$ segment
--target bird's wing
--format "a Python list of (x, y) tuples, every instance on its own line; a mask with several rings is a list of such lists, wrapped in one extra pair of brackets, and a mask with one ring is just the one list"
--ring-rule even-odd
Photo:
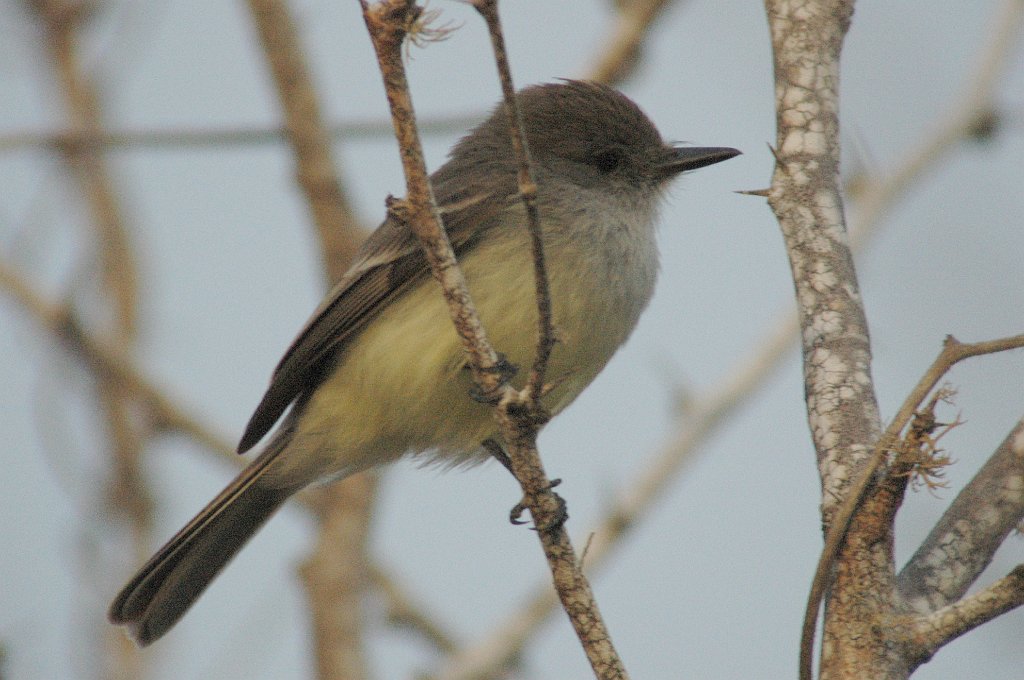
[[(348, 340), (395, 297), (400, 295), (429, 273), (425, 257), (415, 237), (407, 227), (389, 216), (379, 228), (370, 235), (359, 250), (356, 262), (325, 298), (288, 349), (274, 371), (268, 389), (251, 417), (238, 446), (239, 453), (249, 450), (268, 432), (297, 397), (316, 388), (334, 367), (333, 359)], [(457, 254), (463, 253), (475, 243), (479, 236), (495, 224), (505, 205), (505, 201), (483, 201), (484, 195), (447, 195), (440, 208), (450, 240)]]

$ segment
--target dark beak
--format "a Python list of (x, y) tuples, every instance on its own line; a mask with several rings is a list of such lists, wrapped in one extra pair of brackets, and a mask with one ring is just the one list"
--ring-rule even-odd
[(698, 169), (724, 161), (741, 154), (737, 149), (725, 147), (667, 147), (665, 159), (659, 165), (659, 169), (666, 179), (680, 173)]

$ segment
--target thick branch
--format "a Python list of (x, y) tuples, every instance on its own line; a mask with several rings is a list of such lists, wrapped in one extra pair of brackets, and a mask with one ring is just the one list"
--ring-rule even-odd
[(823, 484), (822, 512), (826, 525), (854, 476), (853, 471), (868, 455), (866, 443), (876, 440), (881, 426), (871, 377), (869, 335), (847, 239), (839, 177), (839, 123), (838, 119), (839, 53), (852, 11), (852, 2), (797, 3), (781, 1), (767, 3), (774, 50), (777, 103), (777, 130), (776, 165), (768, 201), (781, 226), (791, 264), (800, 320), (808, 417)]
[[(800, 320), (807, 412), (823, 488), (822, 521), (827, 528), (880, 431), (880, 416), (873, 388), (869, 334), (847, 236), (839, 176), (839, 58), (854, 6), (851, 1), (807, 2), (768, 0), (766, 4), (773, 48), (776, 91), (777, 125), (776, 165), (768, 200), (781, 226), (792, 271)], [(887, 603), (855, 597), (860, 593), (888, 593), (892, 574), (891, 533), (886, 525), (895, 509), (872, 503), (870, 510), (852, 517), (846, 544), (837, 559), (834, 589), (826, 613), (821, 675), (843, 677), (846, 670), (857, 666), (864, 675), (883, 678), (892, 668), (890, 651), (875, 630)], [(814, 617), (808, 607), (800, 660), (800, 678), (810, 678)]]
[(1020, 565), (1008, 574), (981, 591), (915, 621), (913, 638), (908, 645), (914, 668), (928, 661), (941, 647), (960, 636), (1024, 604), (1024, 565)]
[[(994, 37), (975, 74), (970, 78), (968, 92), (944, 119), (935, 133), (926, 139), (886, 181), (871, 183), (864, 199), (860, 219), (869, 224), (877, 221), (883, 210), (912, 178), (918, 176), (931, 160), (964, 136), (980, 117), (988, 114), (996, 77), (1010, 50), (1015, 29), (1024, 10), (1024, 4), (1016, 0), (1009, 0), (998, 13)], [(815, 620), (832, 567), (858, 509), (877, 470), (881, 466), (889, 446), (910, 419), (914, 411), (934, 385), (927, 374), (905, 403), (903, 408), (877, 443), (872, 457), (860, 473), (840, 508), (834, 514), (813, 581), (803, 624), (800, 670), (801, 677), (810, 677)], [(934, 374), (935, 365), (928, 374)]]
[(995, 552), (1005, 539), (1024, 519), (1024, 419), (1021, 419), (990, 458), (958, 495), (899, 575), (897, 585), (901, 597), (913, 610), (924, 613), (935, 611), (960, 599), (990, 562)]
[[(824, 595), (832, 568), (866, 498), (868, 490), (886, 458), (920, 405), (938, 382), (955, 363), (970, 357), (1024, 346), (1024, 334), (998, 340), (964, 345), (951, 336), (946, 338), (942, 351), (916, 385), (884, 432), (879, 438), (867, 463), (860, 471), (842, 504), (836, 511), (833, 522), (829, 529), (813, 580), (804, 619), (801, 641), (801, 677), (810, 677), (811, 655), (817, 612)], [(885, 563), (890, 564), (892, 557), (890, 552)], [(883, 590), (889, 591), (888, 582)], [(886, 582), (889, 575), (886, 568)]]

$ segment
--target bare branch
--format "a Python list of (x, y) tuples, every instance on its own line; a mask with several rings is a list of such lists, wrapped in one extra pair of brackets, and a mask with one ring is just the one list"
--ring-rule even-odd
[(449, 654), (458, 649), (453, 633), (444, 629), (437, 621), (437, 617), (427, 615), (422, 605), (413, 602), (412, 598), (401, 586), (397, 579), (378, 565), (370, 565), (369, 574), (374, 586), (384, 595), (388, 610), (387, 617), (394, 625), (416, 631), (439, 652)]
[(69, 308), (48, 302), (8, 265), (0, 262), (0, 289), (6, 290), (49, 334), (61, 340), (94, 371), (108, 375), (122, 385), (150, 411), (157, 428), (186, 433), (202, 446), (218, 453), (223, 458), (236, 462), (238, 458), (233, 446), (176, 404), (146, 378), (130, 358), (119, 347), (95, 337), (80, 327)]
[(401, 156), (408, 194), (406, 200), (391, 199), (388, 206), (389, 214), (410, 228), (422, 244), (433, 274), (440, 284), (458, 333), (469, 358), (474, 375), (484, 394), (497, 396), (502, 390), (498, 355), (490, 345), (480, 323), (464, 277), (457, 263), (432, 195), (405, 75), (401, 49), (406, 33), (406, 26), (415, 21), (420, 9), (410, 0), (393, 0), (370, 5), (361, 0), (368, 29), (377, 51), (397, 139), (402, 150)]
[[(260, 126), (219, 128), (213, 127), (200, 129), (184, 128), (113, 130), (28, 131), (0, 133), (0, 152), (15, 151), (27, 148), (49, 147), (57, 150), (67, 147), (85, 150), (148, 149), (167, 149), (178, 150), (191, 147), (257, 146), (280, 143), (287, 140), (288, 134), (285, 129)], [(390, 121), (359, 120), (328, 124), (327, 132), (330, 140), (393, 136), (393, 127)], [(419, 127), (421, 134), (439, 134), (447, 135), (461, 133), (479, 121), (480, 114), (466, 115), (453, 114), (433, 116), (420, 122)]]
[[(362, 627), (363, 596), (368, 578), (366, 568), (367, 539), (377, 483), (375, 474), (369, 472), (310, 492), (313, 512), (318, 521), (318, 540), (300, 571), (309, 600), (319, 679), (364, 678), (367, 674)], [(302, 45), (287, 4), (279, 0), (248, 0), (274, 80), (285, 117), (285, 129), (295, 157), (297, 177), (314, 221), (327, 280), (334, 283), (343, 275), (365, 235), (358, 226), (340, 178), (330, 136), (324, 122), (317, 91), (307, 65)]]
[(983, 51), (977, 65), (966, 77), (960, 94), (950, 94), (950, 100), (954, 104), (932, 126), (932, 130), (918, 145), (902, 155), (902, 159), (897, 167), (884, 175), (869, 177), (862, 191), (857, 192), (856, 214), (853, 220), (855, 236), (860, 223), (875, 223), (892, 205), (895, 199), (905, 194), (910, 184), (926, 170), (933, 167), (941, 156), (973, 133), (979, 121), (992, 115), (994, 95), (1001, 75), (1016, 45), (1016, 38), (1024, 19), (1024, 4), (1018, 0), (1004, 0), (1003, 5), (995, 12), (981, 47)]
[(296, 159), (297, 179), (312, 213), (321, 245), (321, 250), (329, 280), (336, 281), (345, 271), (365, 233), (357, 224), (342, 185), (332, 149), (332, 140), (324, 123), (318, 96), (310, 74), (299, 38), (286, 4), (280, 0), (249, 0), (249, 6), (261, 39), (261, 44), (272, 72), (285, 118), (285, 130)]
[(601, 678), (626, 678), (626, 673), (615, 651), (587, 581), (581, 572), (563, 524), (561, 504), (551, 490), (553, 483), (548, 480), (536, 449), (536, 434), (544, 418), (532, 408), (533, 401), (501, 381), (498, 371), (498, 355), (488, 343), (434, 204), (418, 137), (401, 55), (401, 45), (408, 27), (416, 26), (422, 10), (409, 0), (387, 0), (370, 6), (363, 0), (364, 17), (378, 57), (402, 155), (409, 197), (404, 201), (392, 200), (389, 208), (392, 216), (410, 227), (420, 242), (435, 278), (440, 283), (454, 323), (468, 357), (478, 389), (484, 394), (499, 397), (496, 415), (500, 432), (506, 446), (511, 470), (523, 488), (525, 505), (529, 508), (551, 570), (554, 584), (596, 675)]
[[(802, 677), (811, 676), (810, 649), (817, 609), (834, 559), (839, 553), (851, 521), (881, 460), (873, 458), (848, 495), (844, 493), (853, 478), (848, 467), (864, 463), (864, 443), (876, 440), (878, 407), (870, 390), (870, 359), (867, 331), (856, 290), (852, 262), (846, 257), (828, 259), (832, 244), (842, 244), (829, 231), (842, 223), (841, 198), (834, 180), (838, 161), (837, 89), (839, 44), (848, 19), (837, 6), (818, 16), (802, 6), (800, 15), (788, 14), (793, 8), (789, 3), (769, 3), (779, 96), (779, 140), (778, 161), (770, 202), (779, 216), (790, 251), (804, 331), (805, 376), (809, 411), (824, 486), (823, 519), (831, 528), (806, 612), (800, 666)], [(871, 566), (891, 561), (891, 549), (880, 547), (884, 554), (848, 560), (850, 583), (860, 590), (875, 589), (885, 593), (888, 574)], [(782, 204), (778, 194), (790, 194), (791, 204)], [(836, 503), (845, 497), (845, 507), (837, 512)], [(841, 645), (826, 645), (826, 650), (839, 650)], [(927, 392), (915, 399), (911, 412)], [(896, 440), (883, 437), (886, 447)], [(840, 31), (839, 39), (832, 39), (834, 29)], [(870, 639), (855, 633), (850, 639)], [(863, 617), (855, 622), (870, 625)], [(806, 97), (808, 88), (816, 98)], [(795, 223), (788, 230), (787, 218)], [(996, 56), (986, 63), (998, 63)], [(898, 503), (899, 493), (891, 501)]]
[(531, 238), (538, 317), (538, 336), (536, 353), (531, 373), (526, 387), (532, 410), (541, 409), (540, 399), (543, 394), (545, 373), (555, 339), (552, 321), (552, 310), (545, 259), (543, 240), (543, 231), (536, 202), (537, 187), (532, 174), (530, 154), (516, 97), (499, 17), (496, 0), (474, 0), (473, 5), (486, 21), (501, 84), (509, 123), (512, 146), (518, 165), (517, 177), (519, 192), (525, 208), (527, 223)]
[[(1016, 0), (1008, 0), (997, 14), (996, 35), (975, 74), (968, 78), (969, 87), (966, 94), (947, 116), (944, 123), (913, 152), (907, 155), (907, 160), (885, 181), (871, 183), (862, 197), (860, 221), (872, 224), (901, 192), (909, 181), (917, 176), (943, 151), (968, 134), (980, 116), (988, 115), (997, 76), (1010, 51), (1017, 26), (1024, 11), (1024, 5)], [(802, 630), (800, 671), (802, 677), (810, 677), (814, 631), (817, 612), (824, 594), (832, 564), (837, 557), (853, 516), (884, 457), (886, 442), (891, 443), (935, 383), (922, 390), (918, 389), (908, 398), (913, 404), (903, 409), (880, 440), (871, 459), (854, 484), (842, 507), (834, 515), (812, 583)]]
[(602, 52), (587, 70), (587, 79), (610, 84), (621, 82), (632, 75), (640, 61), (642, 47), (650, 28), (668, 4), (670, 0), (626, 0), (615, 3), (618, 12), (609, 36), (601, 43), (604, 47)]
[(848, 247), (839, 178), (838, 57), (852, 10), (851, 2), (833, 2), (814, 7), (801, 5), (800, 13), (788, 2), (768, 2), (768, 11), (774, 49), (777, 87), (777, 159), (769, 202), (779, 221), (787, 245), (799, 309), (809, 421), (823, 483), (823, 517), (827, 523), (853, 477), (850, 471), (869, 455), (863, 443), (876, 440), (880, 421), (872, 387), (869, 337), (851, 255)]
[[(822, 518), (826, 527), (833, 523), (836, 508), (868, 456), (868, 443), (877, 440), (881, 420), (873, 389), (869, 333), (848, 242), (839, 176), (839, 56), (853, 10), (853, 2), (798, 3), (770, 0), (766, 4), (773, 49), (776, 90), (777, 128), (776, 165), (768, 200), (781, 226), (790, 260), (800, 320), (807, 412), (823, 487)], [(844, 593), (847, 586), (859, 592), (887, 592), (888, 569), (880, 568), (891, 561), (891, 537), (883, 525), (894, 510), (880, 507), (852, 518), (864, 534), (846, 543), (840, 569), (836, 570), (836, 591)], [(853, 663), (861, 664), (863, 674), (880, 676), (886, 660), (870, 634), (861, 635), (860, 626), (871, 625), (870, 618), (849, 598), (831, 599), (825, 623), (825, 644), (822, 655), (822, 673)], [(813, 597), (804, 621), (799, 668), (802, 680), (812, 677), (812, 651), (818, 600)], [(831, 640), (840, 621), (849, 636)]]
[(938, 610), (927, 616), (915, 620), (913, 637), (908, 645), (913, 662), (912, 669), (928, 661), (941, 647), (960, 636), (1024, 604), (1024, 565), (1019, 565), (1006, 576), (977, 593)]
[[(103, 299), (108, 317), (103, 324), (107, 336), (123, 349), (130, 346), (136, 335), (138, 319), (138, 276), (136, 258), (117, 197), (114, 180), (102, 156), (95, 150), (62, 147), (61, 155), (83, 195), (90, 212)], [(109, 442), (112, 472), (106, 486), (106, 509), (108, 516), (124, 519), (134, 554), (142, 555), (148, 547), (152, 505), (138, 464), (147, 434), (130, 415), (129, 389), (108, 374), (99, 373), (95, 375), (97, 398), (104, 417)], [(82, 4), (65, 0), (35, 0), (31, 5), (39, 15), (64, 99), (71, 129), (95, 132), (103, 128), (98, 98), (78, 59), (78, 32), (86, 10)], [(101, 636), (107, 651), (104, 657), (109, 672), (134, 677), (142, 670), (137, 649), (120, 634), (104, 626)]]
[(933, 612), (961, 598), (991, 561), (995, 552), (1007, 536), (1024, 518), (1024, 435), (1024, 419), (1021, 419), (990, 458), (958, 495), (898, 576), (897, 587), (901, 598), (914, 610), (922, 613)]
[(992, 341), (969, 344), (961, 343), (951, 336), (947, 337), (941, 352), (909, 395), (883, 434), (878, 438), (877, 443), (867, 463), (860, 472), (842, 503), (833, 516), (833, 523), (829, 528), (812, 584), (804, 619), (801, 648), (802, 668), (806, 668), (808, 673), (817, 612), (827, 587), (830, 573), (858, 510), (883, 463), (921, 403), (950, 368), (961, 360), (975, 356), (1012, 349), (1024, 346), (1024, 334)]
[(317, 674), (320, 680), (355, 680), (368, 677), (363, 631), (364, 609), (361, 602), (368, 581), (367, 544), (377, 482), (377, 475), (359, 475), (348, 478), (345, 482), (307, 490), (305, 497), (318, 521), (317, 544), (299, 568), (311, 613)]

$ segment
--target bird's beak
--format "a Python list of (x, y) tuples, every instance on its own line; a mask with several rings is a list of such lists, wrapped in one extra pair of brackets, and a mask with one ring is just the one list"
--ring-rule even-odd
[(694, 170), (718, 163), (729, 159), (741, 154), (739, 150), (727, 147), (683, 147), (667, 147), (664, 160), (659, 164), (658, 169), (666, 179), (683, 172)]

